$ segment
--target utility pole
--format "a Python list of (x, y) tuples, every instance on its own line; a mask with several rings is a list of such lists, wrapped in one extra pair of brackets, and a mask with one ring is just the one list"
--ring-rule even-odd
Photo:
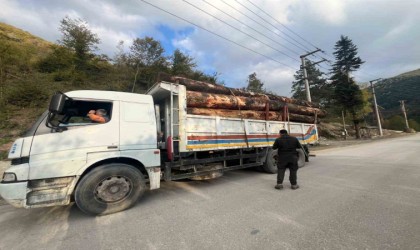
[(369, 81), (371, 86), (374, 103), (374, 105), (377, 121), (378, 127), (380, 136), (383, 136), (383, 133), (380, 118), (379, 114), (378, 109), (376, 98), (375, 92), (374, 89), (373, 82), (380, 80), (382, 79), (380, 78), (377, 79)]
[(321, 49), (317, 49), (317, 50), (310, 52), (304, 55), (302, 55), (300, 56), (302, 63), (303, 70), (305, 83), (305, 87), (306, 93), (307, 101), (311, 102), (311, 99), (309, 85), (307, 73), (306, 68), (305, 61), (305, 57), (306, 57), (317, 52), (321, 51)]
[(343, 135), (345, 140), (347, 140), (347, 133), (345, 121), (344, 110), (342, 110), (342, 114), (343, 126)]
[(409, 130), (409, 126), (407, 118), (407, 116), (405, 108), (405, 100), (400, 100), (399, 103), (400, 101), (402, 111), (403, 113), (406, 125), (406, 130)]

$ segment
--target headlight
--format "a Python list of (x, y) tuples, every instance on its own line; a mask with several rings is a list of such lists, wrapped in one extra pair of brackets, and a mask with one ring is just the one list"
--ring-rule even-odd
[(3, 176), (3, 181), (1, 182), (13, 182), (17, 181), (16, 175), (13, 173), (9, 173), (5, 172)]

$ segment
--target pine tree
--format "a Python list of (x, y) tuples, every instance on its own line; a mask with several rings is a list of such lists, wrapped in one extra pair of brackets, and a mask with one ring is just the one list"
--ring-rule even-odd
[(171, 57), (172, 61), (172, 66), (171, 71), (172, 75), (180, 75), (187, 76), (187, 77), (191, 75), (193, 71), (196, 66), (196, 63), (194, 62), (194, 58), (191, 57), (183, 53), (178, 49), (177, 48), (174, 52), (173, 56)]
[[(313, 102), (316, 102), (324, 106), (329, 102), (331, 95), (333, 91), (330, 86), (327, 82), (325, 78), (323, 77), (324, 73), (317, 69), (310, 60), (306, 60), (306, 69), (310, 88), (311, 98)], [(302, 65), (301, 67), (294, 76), (296, 81), (292, 81), (292, 97), (296, 99), (306, 100), (306, 93), (303, 69)]]
[(356, 138), (361, 138), (360, 133), (359, 124), (361, 120), (361, 113), (365, 105), (366, 100), (363, 97), (361, 89), (350, 75), (350, 73), (356, 71), (364, 62), (357, 55), (357, 46), (353, 44), (352, 40), (345, 36), (341, 36), (339, 41), (336, 42), (334, 55), (337, 62), (333, 63), (331, 81), (334, 88), (334, 98), (338, 105), (340, 105), (345, 112), (346, 113), (351, 113), (356, 133)]
[(254, 72), (248, 76), (248, 81), (247, 79), (248, 84), (246, 90), (251, 91), (257, 93), (264, 93), (265, 91), (263, 88), (264, 83), (259, 79), (257, 78), (257, 74)]

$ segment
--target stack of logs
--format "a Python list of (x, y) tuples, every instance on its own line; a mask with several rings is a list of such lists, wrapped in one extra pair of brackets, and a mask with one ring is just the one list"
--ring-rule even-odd
[(187, 113), (189, 114), (249, 119), (298, 122), (307, 123), (319, 123), (319, 119), (325, 116), (326, 112), (320, 109), (318, 105), (314, 103), (270, 94), (258, 94), (240, 89), (230, 88), (220, 85), (191, 80), (186, 78), (175, 76), (171, 76), (164, 80), (184, 85), (187, 87)]

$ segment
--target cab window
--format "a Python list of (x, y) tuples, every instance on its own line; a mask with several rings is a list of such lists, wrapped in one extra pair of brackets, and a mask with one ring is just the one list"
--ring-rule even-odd
[(56, 124), (60, 127), (73, 127), (91, 125), (106, 123), (110, 121), (112, 117), (112, 102), (102, 102), (82, 101), (74, 100), (65, 106), (63, 114), (58, 115), (53, 119), (52, 123)]

